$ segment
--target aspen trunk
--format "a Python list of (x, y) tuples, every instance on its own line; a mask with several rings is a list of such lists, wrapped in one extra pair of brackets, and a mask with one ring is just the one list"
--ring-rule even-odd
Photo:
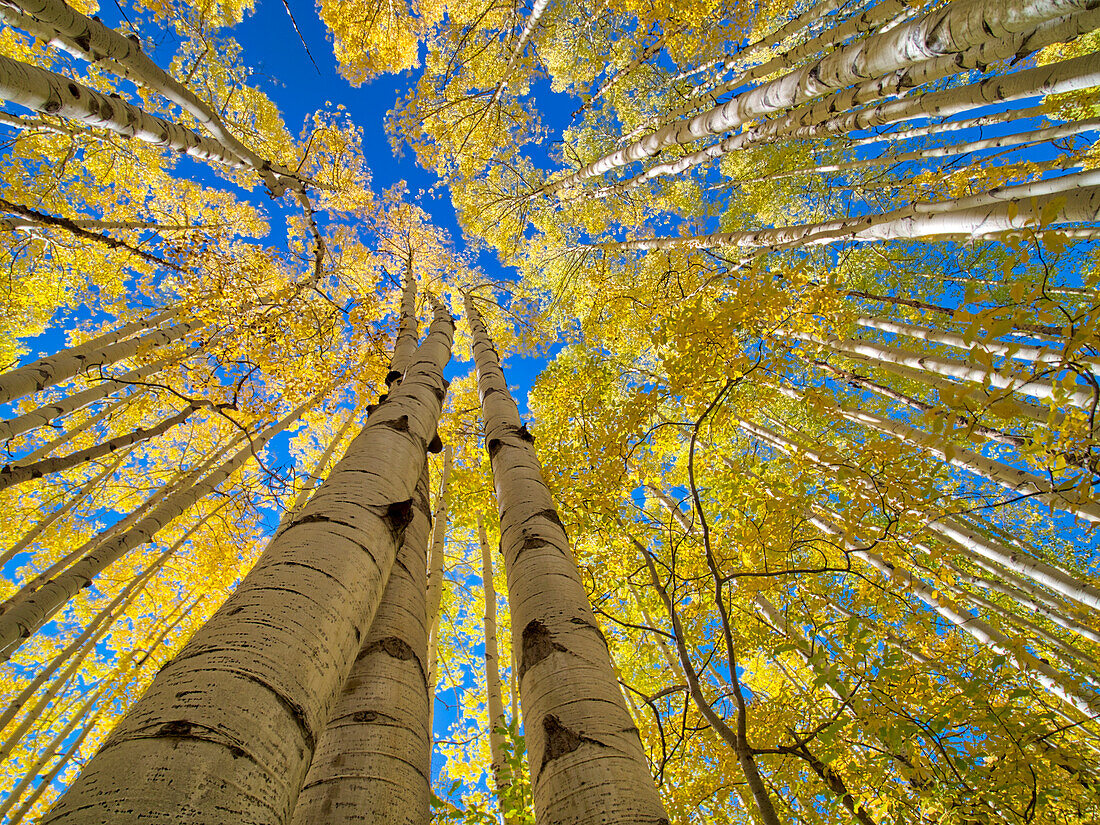
[(47, 70), (0, 56), (0, 99), (13, 102), (33, 110), (107, 130), (189, 156), (202, 162), (215, 162), (233, 168), (249, 168), (247, 163), (228, 150), (220, 143), (170, 121), (154, 116), (119, 98), (114, 98)]
[[(954, 516), (945, 516), (928, 522), (926, 526), (929, 531), (966, 554), (969, 558), (989, 560), (1020, 576), (1025, 577), (1085, 606), (1100, 610), (1100, 590), (1081, 580), (1043, 561), (1027, 555), (1014, 548), (980, 534)], [(797, 454), (826, 469), (837, 469), (817, 452), (783, 437), (758, 424), (738, 418), (738, 426), (747, 433), (764, 441), (780, 451), (790, 454)]]
[(935, 589), (921, 581), (905, 570), (887, 562), (876, 554), (851, 544), (843, 535), (843, 530), (818, 515), (809, 514), (810, 522), (842, 544), (850, 554), (866, 562), (884, 577), (910, 592), (948, 622), (969, 635), (982, 647), (1010, 659), (1021, 672), (1034, 674), (1034, 679), (1052, 695), (1086, 716), (1091, 716), (1100, 713), (1100, 697), (1081, 690), (1080, 686), (1042, 660), (1036, 657), (969, 612), (956, 607), (939, 597)]
[(77, 436), (105, 420), (143, 394), (146, 388), (138, 387), (135, 391), (126, 396), (104, 405), (103, 409), (66, 430), (60, 435), (12, 463), (15, 468), (25, 466), (46, 457), (58, 447), (70, 442)]
[(115, 392), (128, 388), (130, 383), (141, 381), (157, 372), (169, 364), (173, 359), (163, 359), (133, 370), (113, 378), (107, 378), (88, 388), (0, 423), (0, 440), (8, 439), (44, 425), (55, 419), (76, 411)]
[(194, 402), (174, 415), (149, 428), (140, 427), (125, 435), (116, 437), (65, 456), (43, 459), (35, 463), (19, 465), (8, 465), (0, 469), (0, 490), (23, 482), (66, 470), (92, 460), (97, 459), (138, 443), (157, 437), (173, 427), (183, 422), (204, 405), (198, 402)]
[(604, 639), (593, 615), (564, 531), (545, 483), (527, 430), (508, 391), (498, 357), (470, 296), (466, 301), (486, 433), (485, 438), (496, 487), (513, 631), (513, 643), (520, 651), (520, 682), (537, 823), (544, 825), (603, 823), (657, 823), (668, 822), (649, 772), (640, 738), (623, 700)]
[[(873, 215), (837, 219), (819, 223), (689, 236), (646, 238), (592, 244), (588, 246), (611, 251), (646, 251), (676, 249), (708, 249), (727, 247), (750, 250), (778, 251), (791, 248), (832, 244), (842, 242), (873, 242), (935, 238), (966, 240), (992, 239), (1017, 231), (1037, 227), (1044, 221), (1091, 224), (1100, 218), (1100, 187), (1091, 187), (1033, 197), (1021, 191), (1018, 196), (1009, 190), (987, 192), (982, 202), (950, 201), (922, 204)], [(1072, 238), (1092, 238), (1100, 233), (1094, 226), (1086, 226), (1061, 230)]]
[(363, 822), (402, 825), (427, 825), (430, 819), (430, 769), (431, 737), (428, 721), (429, 700), (426, 668), (427, 636), (425, 597), (426, 551), (430, 526), (429, 481), (426, 463), (416, 489), (411, 517), (372, 624), (317, 745), (290, 822), (295, 825), (350, 825)]
[(448, 444), (445, 448), (442, 474), (437, 499), (437, 507), (433, 521), (431, 547), (429, 553), (429, 568), (427, 584), (427, 620), (429, 629), (428, 644), (428, 691), (430, 703), (429, 714), (430, 723), (434, 715), (434, 699), (438, 676), (438, 637), (445, 562), (445, 542), (448, 518), (448, 487), (452, 464), (452, 447)]
[(543, 13), (549, 5), (550, 0), (534, 0), (525, 25), (513, 49), (508, 62), (495, 89), (488, 105), (490, 107), (496, 104), (507, 85), (509, 77), (525, 51), (527, 43), (535, 30)]
[(1060, 365), (1070, 361), (1078, 361), (1086, 365), (1095, 373), (1100, 372), (1100, 359), (1088, 356), (1079, 356), (1067, 358), (1064, 352), (1059, 349), (1033, 346), (1022, 342), (975, 341), (955, 332), (939, 330), (897, 320), (862, 316), (856, 320), (858, 325), (897, 335), (903, 335), (912, 339), (942, 344), (966, 351), (978, 351), (989, 355), (1025, 361), (1031, 363), (1056, 364)]
[(1064, 393), (1066, 402), (1085, 410), (1091, 408), (1095, 393), (1084, 388), (1064, 390), (1045, 380), (1007, 374), (972, 361), (963, 362), (940, 356), (921, 353), (864, 340), (846, 340), (792, 332), (789, 337), (818, 344), (842, 355), (864, 359), (886, 368), (892, 364), (945, 377), (1030, 395), (1039, 398), (1056, 399)]
[(781, 138), (800, 139), (822, 139), (919, 118), (943, 118), (995, 103), (1007, 103), (1027, 98), (1083, 90), (1100, 84), (1100, 56), (1094, 53), (1062, 62), (989, 78), (978, 83), (916, 94), (911, 92), (898, 99), (875, 103), (854, 112), (848, 112), (858, 101), (855, 93), (843, 92), (828, 96), (814, 105), (799, 107), (785, 115), (772, 119), (683, 157), (657, 164), (620, 184), (600, 189), (594, 196), (603, 197), (625, 191), (656, 177), (674, 175), (739, 149), (768, 145)]
[(453, 322), (441, 308), (399, 387), (369, 415), (366, 426), (299, 514), (281, 530), (230, 598), (157, 677), (44, 821), (43, 825), (178, 823), (182, 805), (194, 822), (247, 822), (256, 825), (281, 825), (288, 820), (320, 735), (371, 624), (412, 511), (412, 498), (425, 463), (425, 448), (435, 433), (445, 389), (443, 369), (450, 356)]
[(484, 622), (484, 653), (491, 766), (497, 796), (500, 801), (511, 783), (506, 774), (506, 765), (503, 752), (503, 736), (500, 730), (508, 727), (504, 713), (497, 641), (496, 600), (491, 552), (482, 519), (478, 516), (478, 528), (482, 562), (482, 579), (485, 603)]
[(730, 101), (691, 118), (671, 123), (611, 154), (605, 156), (543, 189), (548, 194), (656, 154), (665, 148), (728, 131), (748, 121), (789, 108), (858, 82), (882, 77), (924, 61), (953, 55), (984, 43), (1004, 38), (1062, 16), (1090, 9), (1086, 1), (1053, 0), (1025, 3), (1018, 0), (961, 0), (884, 32), (860, 39), (812, 63), (737, 96)]
[(85, 374), (92, 368), (107, 366), (179, 340), (191, 332), (204, 326), (204, 322), (192, 321), (178, 324), (165, 329), (159, 329), (141, 336), (113, 342), (94, 348), (85, 345), (64, 351), (11, 371), (0, 376), (0, 404), (35, 393), (78, 375)]
[(140, 44), (105, 26), (96, 18), (87, 17), (60, 0), (10, 0), (6, 5), (17, 9), (54, 34), (53, 42), (75, 56), (96, 64), (104, 64), (117, 73), (160, 94), (183, 109), (205, 128), (228, 150), (261, 174), (273, 195), (280, 196), (286, 185), (281, 178), (286, 169), (276, 168), (249, 149), (230, 132), (214, 108), (200, 99), (189, 89), (162, 70), (143, 51)]
[(107, 568), (131, 550), (149, 541), (162, 529), (188, 510), (261, 451), (271, 439), (297, 420), (317, 399), (312, 397), (254, 439), (244, 448), (195, 484), (174, 494), (123, 533), (99, 544), (65, 571), (42, 583), (31, 593), (19, 596), (0, 617), (0, 660), (6, 660), (19, 645), (37, 631), (70, 600)]
[(24, 534), (20, 540), (14, 545), (0, 554), (0, 567), (7, 564), (11, 559), (27, 549), (56, 522), (70, 513), (103, 481), (115, 471), (125, 458), (126, 453), (115, 456), (113, 460), (97, 474), (91, 478), (75, 493), (66, 499), (64, 504), (51, 512)]

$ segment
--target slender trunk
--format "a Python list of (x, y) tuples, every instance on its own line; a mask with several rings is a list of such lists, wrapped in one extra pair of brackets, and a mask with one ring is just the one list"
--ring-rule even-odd
[(453, 322), (440, 306), (430, 332), (396, 390), (369, 415), (363, 430), (302, 510), (277, 535), (228, 600), (162, 670), (44, 821), (43, 825), (114, 822), (177, 823), (184, 804), (196, 821), (235, 821), (274, 825), (287, 822), (312, 757), (316, 741), (329, 717), (371, 624), (412, 511), (412, 498), (426, 460), (426, 447), (434, 436), (446, 389), (442, 371), (450, 356)]
[[(822, 361), (813, 361), (814, 365), (856, 387), (862, 388), (889, 400), (894, 401), (920, 413), (928, 415), (944, 414), (946, 411), (913, 397), (873, 381), (869, 378)], [(967, 431), (986, 438), (1018, 448), (1026, 446), (1030, 442), (1029, 438), (1008, 433), (976, 423), (973, 418), (960, 414), (952, 409), (951, 414), (955, 415), (958, 421), (966, 426)]]
[(1090, 8), (1084, 0), (1036, 0), (1026, 3), (1015, 0), (962, 0), (909, 21), (887, 32), (872, 35), (837, 49), (822, 58), (738, 96), (728, 102), (693, 117), (671, 123), (555, 182), (544, 190), (548, 194), (653, 155), (666, 148), (730, 130), (746, 122), (800, 104), (855, 83), (885, 76), (946, 55), (948, 64), (957, 71), (956, 54), (1001, 38), (1006, 38), (1049, 21)]
[(101, 546), (132, 528), (167, 499), (193, 484), (204, 473), (208, 471), (223, 454), (244, 439), (240, 436), (228, 445), (219, 445), (190, 470), (177, 474), (161, 485), (136, 508), (114, 524), (99, 533), (79, 547), (51, 563), (49, 567), (39, 571), (24, 582), (20, 590), (0, 605), (0, 615), (4, 614), (15, 605), (21, 603), (31, 596), (43, 583), (94, 551)]
[[(589, 244), (584, 246), (616, 252), (732, 247), (740, 249), (773, 251), (846, 242), (872, 242), (942, 238), (962, 240), (987, 240), (1029, 228), (1041, 234), (1046, 230), (1035, 228), (1047, 223), (1094, 223), (1100, 216), (1100, 187), (1094, 186), (1034, 196), (1030, 191), (1034, 184), (986, 192), (976, 204), (962, 200), (920, 204), (873, 215), (841, 218), (818, 223), (698, 235), (632, 239)], [(1056, 230), (1073, 238), (1093, 238), (1100, 234), (1100, 230), (1088, 225)]]
[(792, 338), (818, 344), (843, 355), (865, 359), (885, 368), (893, 364), (946, 377), (1041, 398), (1056, 399), (1063, 395), (1066, 402), (1081, 409), (1090, 410), (1095, 400), (1095, 393), (1083, 387), (1076, 389), (1065, 389), (1049, 381), (1007, 374), (972, 361), (960, 361), (863, 340), (846, 340), (794, 332), (782, 333)]
[(58, 436), (27, 455), (13, 462), (13, 467), (20, 467), (28, 465), (48, 456), (56, 448), (70, 442), (77, 436), (98, 424), (123, 408), (145, 392), (146, 388), (140, 387), (127, 396), (119, 398), (107, 404), (97, 413), (86, 418), (82, 421), (66, 430)]
[[(76, 657), (55, 682), (52, 694), (48, 691), (28, 714), (30, 718), (37, 717), (49, 700), (68, 680), (80, 666), (85, 655), (90, 652), (118, 618), (141, 593), (145, 584), (161, 570), (166, 562), (183, 546), (193, 533), (199, 529), (215, 514), (233, 499), (228, 499), (199, 520), (136, 577), (130, 581), (108, 605), (98, 612), (96, 616), (72, 642), (51, 660), (49, 664), (36, 673), (34, 679), (13, 699), (0, 717), (0, 730), (4, 730), (38, 689), (71, 657)], [(0, 762), (14, 745), (10, 737), (0, 749)]]
[(274, 196), (279, 196), (288, 184), (283, 178), (287, 171), (262, 159), (232, 134), (214, 108), (199, 98), (189, 89), (157, 66), (143, 51), (139, 43), (102, 24), (97, 18), (90, 18), (73, 9), (61, 0), (7, 0), (6, 5), (17, 9), (54, 33), (53, 42), (75, 56), (98, 65), (104, 65), (127, 78), (160, 94), (183, 109), (212, 134), (224, 147), (261, 174)]
[(1004, 148), (1029, 146), (1063, 139), (1089, 131), (1100, 129), (1100, 119), (1094, 118), (1061, 125), (1045, 127), (1028, 131), (943, 146), (927, 147), (907, 152), (901, 152), (849, 161), (788, 169), (765, 176), (739, 179), (741, 183), (770, 182), (801, 175), (847, 172), (882, 166), (955, 156)]
[[(934, 435), (900, 421), (887, 419), (867, 411), (853, 411), (832, 400), (827, 404), (841, 417), (892, 437), (904, 443), (918, 448), (953, 466), (958, 467), (990, 481), (1012, 492), (1031, 497), (1093, 523), (1100, 523), (1100, 505), (1080, 500), (1076, 494), (1076, 481), (1063, 488), (1053, 486), (1042, 477), (992, 459), (972, 450), (949, 443)], [(802, 392), (780, 385), (777, 390), (783, 395), (799, 401), (805, 401)]]
[(427, 825), (430, 819), (430, 773), (431, 735), (428, 720), (426, 604), (426, 552), (431, 520), (428, 471), (426, 462), (413, 498), (412, 515), (368, 633), (318, 741), (290, 822), (294, 825), (348, 825), (365, 822), (390, 823), (397, 825)]
[[(958, 548), (970, 558), (991, 561), (1020, 576), (1025, 577), (1085, 606), (1100, 610), (1100, 589), (1043, 561), (1027, 555), (1014, 548), (976, 532), (955, 516), (947, 515), (927, 522), (926, 529), (950, 545)], [(747, 433), (764, 441), (784, 453), (800, 456), (821, 467), (832, 470), (839, 469), (814, 450), (792, 441), (760, 425), (738, 418), (738, 426)]]
[(973, 638), (981, 647), (1011, 660), (1022, 673), (1034, 674), (1035, 680), (1051, 694), (1086, 716), (1100, 714), (1100, 697), (1083, 692), (1078, 685), (1044, 661), (1033, 655), (976, 616), (941, 599), (936, 590), (903, 569), (886, 561), (876, 554), (852, 544), (844, 535), (844, 530), (818, 515), (809, 514), (809, 521), (843, 545), (847, 553), (866, 562), (884, 577), (913, 594), (941, 617)]
[(189, 406), (170, 417), (149, 428), (140, 427), (125, 435), (116, 437), (65, 456), (43, 459), (35, 463), (16, 466), (8, 465), (0, 468), (0, 490), (53, 473), (61, 472), (84, 463), (116, 452), (141, 442), (157, 437), (173, 427), (182, 423), (205, 404), (193, 401)]
[(220, 143), (170, 121), (149, 114), (142, 109), (119, 98), (109, 96), (63, 76), (31, 65), (0, 56), (0, 99), (16, 103), (38, 112), (53, 115), (92, 127), (104, 129), (179, 153), (183, 153), (199, 161), (214, 162), (233, 168), (250, 168), (248, 164), (227, 149)]
[(1100, 55), (1091, 54), (1058, 63), (1017, 72), (1007, 76), (1000, 75), (972, 84), (919, 94), (911, 93), (902, 75), (897, 92), (909, 92), (900, 98), (876, 103), (854, 112), (848, 112), (860, 99), (859, 91), (842, 92), (828, 96), (816, 104), (796, 108), (786, 115), (771, 119), (702, 149), (679, 158), (655, 165), (619, 184), (598, 190), (593, 196), (600, 197), (622, 193), (656, 177), (677, 174), (740, 149), (769, 145), (782, 138), (797, 139), (824, 139), (919, 118), (942, 118), (992, 104), (1002, 104), (1028, 98), (1083, 90), (1100, 84)]
[(1060, 349), (1033, 346), (1020, 342), (979, 341), (970, 339), (959, 333), (934, 329), (898, 320), (875, 317), (862, 316), (855, 322), (860, 326), (923, 341), (942, 344), (970, 352), (978, 351), (989, 355), (1035, 363), (1062, 365), (1077, 360), (1095, 373), (1100, 372), (1100, 358), (1085, 356), (1069, 357)]
[(87, 375), (92, 368), (108, 366), (180, 340), (189, 333), (205, 326), (203, 321), (188, 321), (166, 328), (158, 329), (140, 336), (111, 342), (95, 348), (85, 345), (69, 349), (0, 375), (0, 404), (44, 390), (74, 376)]
[(504, 713), (498, 656), (496, 614), (496, 599), (491, 551), (482, 520), (479, 515), (478, 528), (482, 562), (482, 580), (485, 603), (484, 622), (484, 653), (487, 699), (487, 710), (492, 771), (498, 802), (502, 803), (505, 794), (511, 783), (506, 774), (506, 766), (503, 750), (503, 735), (501, 731), (508, 726)]
[(151, 540), (160, 531), (210, 493), (263, 449), (270, 440), (298, 420), (303, 413), (318, 400), (314, 397), (301, 404), (278, 422), (250, 441), (248, 445), (196, 483), (174, 494), (123, 533), (99, 544), (67, 569), (41, 584), (36, 590), (15, 600), (0, 617), (0, 661), (9, 658), (16, 648), (40, 628), (109, 566), (133, 549)]
[(22, 538), (14, 545), (0, 554), (0, 567), (4, 566), (13, 558), (28, 548), (48, 529), (60, 519), (72, 512), (92, 491), (97, 486), (114, 472), (126, 457), (126, 452), (117, 456), (98, 473), (86, 482), (78, 491), (67, 498), (64, 504), (51, 512), (24, 534)]
[(532, 440), (509, 393), (499, 359), (471, 297), (467, 296), (466, 309), (473, 337), (473, 349), (485, 426), (485, 440), (496, 488), (513, 632), (513, 646), (520, 649), (520, 681), (537, 825), (587, 824), (598, 818), (603, 824), (657, 822), (667, 820), (648, 768), (639, 735), (623, 700), (605, 641), (592, 613), (566, 536), (531, 444)]
[(524, 27), (513, 49), (507, 64), (488, 104), (489, 108), (496, 104), (507, 85), (509, 77), (525, 51), (527, 43), (538, 25), (541, 17), (549, 5), (550, 0), (533, 0), (532, 7)]
[(445, 543), (448, 519), (448, 488), (452, 464), (452, 448), (449, 444), (445, 448), (442, 474), (437, 499), (437, 506), (433, 521), (427, 585), (427, 618), (429, 630), (428, 645), (428, 688), (431, 705), (429, 712), (429, 721), (434, 715), (434, 698), (438, 677), (438, 638), (443, 582), (445, 567)]
[(106, 377), (86, 389), (72, 394), (6, 421), (0, 422), (0, 440), (9, 439), (76, 411), (115, 392), (127, 389), (132, 383), (141, 381), (158, 372), (175, 359), (165, 358), (114, 377)]

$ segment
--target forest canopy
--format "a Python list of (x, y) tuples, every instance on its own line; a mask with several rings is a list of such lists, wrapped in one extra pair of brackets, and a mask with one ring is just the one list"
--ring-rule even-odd
[(0, 0), (0, 254), (5, 272), (0, 304), (0, 823), (389, 823), (614, 824), (1086, 825), (1100, 820), (1100, 404), (1100, 11), (1095, 0), (462, 0), (284, 0), (282, 6), (230, 0)]

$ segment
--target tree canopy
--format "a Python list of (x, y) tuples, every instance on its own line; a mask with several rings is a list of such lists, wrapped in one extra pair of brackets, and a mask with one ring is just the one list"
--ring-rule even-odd
[[(1084, 825), (1100, 820), (1100, 254), (1100, 98), (1100, 12), (1092, 0), (814, 0), (318, 2), (316, 7), (180, 0), (0, 0), (0, 255), (7, 273), (0, 299), (0, 599), (0, 821), (125, 821), (82, 811), (127, 743), (196, 740), (228, 749), (217, 758), (272, 779), (235, 808), (200, 793), (178, 822), (336, 822), (329, 786), (366, 717), (357, 704), (379, 679), (401, 682), (384, 700), (424, 725), (413, 744), (432, 765), (377, 769), (447, 823), (791, 823)], [(339, 72), (340, 86), (319, 84), (304, 123), (284, 119), (278, 55), (295, 48)], [(251, 673), (238, 701), (205, 730), (180, 708), (209, 687), (188, 666), (205, 655), (211, 671)], [(260, 672), (305, 744), (240, 734)], [(389, 109), (365, 112), (339, 102), (360, 85), (386, 97)], [(238, 33), (259, 16), (284, 26), (260, 46)], [(284, 622), (248, 613), (286, 595)], [(307, 14), (324, 22), (327, 45), (301, 33)]]

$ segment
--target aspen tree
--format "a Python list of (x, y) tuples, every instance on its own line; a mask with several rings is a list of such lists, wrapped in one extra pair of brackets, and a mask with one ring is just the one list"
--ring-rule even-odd
[[(426, 558), (431, 520), (429, 497), (430, 480), (426, 457), (411, 506), (412, 512), (369, 631), (345, 681), (332, 714), (320, 736), (290, 822), (300, 825), (364, 821), (426, 825), (430, 817), (430, 765), (431, 743), (427, 665)], [(415, 309), (416, 283), (410, 266), (406, 271), (401, 313), (389, 377), (391, 391), (400, 385), (416, 354), (418, 327)], [(437, 319), (448, 317), (445, 309), (436, 304)]]
[(486, 446), (492, 466), (498, 504), (515, 648), (519, 649), (519, 680), (538, 825), (601, 822), (659, 823), (667, 821), (647, 766), (639, 735), (626, 708), (609, 659), (608, 649), (591, 610), (565, 535), (531, 445), (532, 437), (519, 419), (518, 410), (507, 389), (499, 359), (470, 295), (466, 299), (485, 428)]
[(195, 822), (245, 821), (274, 824), (288, 821), (319, 737), (370, 626), (411, 514), (412, 498), (426, 460), (426, 447), (434, 436), (445, 390), (442, 370), (450, 355), (453, 321), (441, 309), (399, 386), (372, 413), (345, 455), (297, 515), (283, 527), (229, 599), (161, 672), (43, 822), (178, 822), (182, 809)]
[(491, 763), (491, 769), (498, 799), (502, 800), (510, 781), (505, 773), (506, 765), (503, 750), (503, 736), (500, 731), (507, 727), (504, 712), (499, 664), (499, 655), (496, 637), (496, 599), (491, 551), (481, 516), (478, 516), (478, 531), (482, 563), (482, 581), (485, 601), (484, 620), (484, 654)]

